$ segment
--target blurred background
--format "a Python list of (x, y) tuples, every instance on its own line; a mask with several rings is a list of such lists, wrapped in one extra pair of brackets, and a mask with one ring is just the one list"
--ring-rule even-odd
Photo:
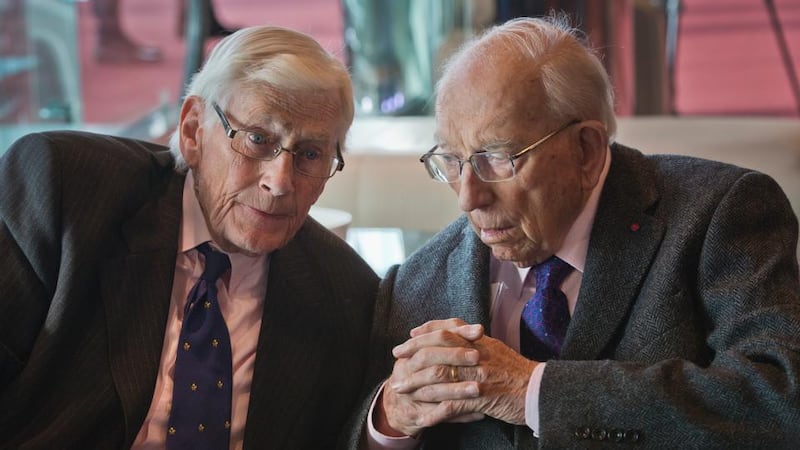
[[(82, 129), (164, 143), (172, 131), (186, 82), (202, 63), (207, 51), (223, 36), (240, 27), (267, 23), (307, 32), (349, 66), (353, 78), (357, 115), (349, 142), (346, 174), (332, 178), (319, 204), (344, 213), (345, 227), (398, 227), (407, 236), (418, 236), (413, 245), (382, 251), (397, 260), (459, 213), (447, 186), (430, 187), (416, 158), (432, 145), (431, 99), (441, 64), (460, 43), (489, 26), (513, 17), (541, 15), (552, 8), (567, 12), (601, 54), (616, 89), (620, 140), (648, 152), (682, 153), (726, 161), (760, 170), (776, 178), (800, 212), (800, 0), (91, 0), (0, 0), (0, 154), (22, 134), (45, 129)], [(358, 238), (342, 231), (357, 245)]]
[(540, 14), (551, 8), (567, 11), (601, 51), (617, 90), (619, 115), (744, 115), (800, 117), (797, 74), (800, 69), (800, 0), (597, 0), (585, 1), (463, 0), (0, 0), (0, 148), (5, 149), (12, 140), (28, 131), (51, 128), (93, 129), (157, 140), (169, 131), (188, 76), (199, 66), (205, 53), (224, 33), (246, 25), (271, 24), (295, 28), (312, 35), (351, 67), (356, 91), (357, 110), (361, 116), (429, 115), (430, 100), (440, 62), (464, 39), (486, 27), (514, 16)]

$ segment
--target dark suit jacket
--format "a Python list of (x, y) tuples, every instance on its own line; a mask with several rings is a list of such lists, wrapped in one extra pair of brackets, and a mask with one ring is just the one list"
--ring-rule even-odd
[[(428, 448), (528, 448), (609, 447), (622, 440), (622, 447), (677, 448), (796, 448), (800, 433), (800, 293), (796, 255), (798, 223), (783, 192), (773, 180), (763, 174), (719, 163), (678, 156), (647, 156), (616, 144), (612, 149), (612, 161), (592, 230), (582, 285), (560, 360), (549, 362), (543, 374), (540, 397), (540, 440), (536, 441), (527, 427), (511, 427), (491, 419), (467, 425), (440, 425), (423, 433)], [(389, 375), (392, 364), (390, 347), (406, 340), (410, 329), (428, 320), (455, 317), (489, 326), (489, 252), (462, 216), (385, 278), (376, 308), (374, 362), (369, 377), (375, 384)], [(349, 445), (353, 445), (362, 430), (356, 426)], [(366, 403), (355, 424), (364, 422)]]
[[(27, 136), (16, 143), (0, 161), (0, 252), (3, 263), (0, 272), (0, 449), (113, 449), (129, 447), (138, 433), (151, 401), (159, 365), (176, 259), (184, 176), (173, 171), (172, 159), (162, 146), (112, 137), (70, 132), (55, 132)], [(245, 448), (324, 448), (333, 446), (363, 382), (367, 344), (378, 277), (341, 239), (310, 219), (288, 245), (272, 254), (245, 434)]]

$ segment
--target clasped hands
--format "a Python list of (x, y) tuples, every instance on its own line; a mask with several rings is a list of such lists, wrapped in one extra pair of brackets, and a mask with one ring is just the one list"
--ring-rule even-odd
[(530, 376), (538, 362), (527, 359), (500, 341), (485, 335), (482, 325), (470, 325), (459, 319), (430, 321), (412, 330), (410, 339), (393, 349), (393, 355), (396, 359), (392, 374), (385, 384), (375, 415), (377, 429), (384, 434), (398, 436), (417, 436), (426, 428), (444, 422), (471, 422), (490, 416), (512, 424), (525, 424), (525, 400)]

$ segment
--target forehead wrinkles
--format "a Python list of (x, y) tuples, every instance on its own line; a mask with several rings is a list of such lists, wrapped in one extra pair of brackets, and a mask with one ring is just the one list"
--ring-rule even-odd
[(517, 75), (510, 78), (513, 82), (501, 83), (489, 78), (472, 83), (461, 79), (442, 92), (437, 111), (437, 141), (451, 147), (450, 151), (469, 152), (520, 143), (526, 140), (545, 118), (542, 113), (540, 97), (535, 94), (538, 81), (529, 75), (527, 78)]
[(288, 130), (307, 129), (312, 132), (330, 134), (333, 127), (338, 127), (341, 120), (341, 106), (338, 100), (338, 93), (334, 90), (279, 90), (272, 88), (259, 90), (258, 94), (263, 100), (254, 112), (257, 116), (254, 119), (267, 117), (281, 127)]

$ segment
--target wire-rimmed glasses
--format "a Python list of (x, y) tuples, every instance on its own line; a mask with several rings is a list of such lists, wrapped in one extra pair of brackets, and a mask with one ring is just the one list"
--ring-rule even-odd
[(278, 157), (283, 151), (292, 155), (294, 169), (299, 173), (310, 177), (327, 179), (331, 177), (338, 171), (344, 170), (344, 162), (338, 141), (336, 145), (336, 156), (327, 156), (323, 150), (313, 146), (297, 148), (293, 150), (281, 146), (280, 137), (262, 130), (258, 131), (232, 128), (226, 116), (217, 103), (212, 104), (222, 123), (227, 137), (231, 138), (231, 149), (236, 152), (248, 158), (263, 161), (271, 161)]
[(577, 124), (581, 120), (573, 120), (564, 125), (516, 153), (511, 155), (504, 151), (488, 151), (471, 154), (465, 161), (450, 153), (434, 153), (438, 148), (438, 144), (421, 156), (420, 160), (424, 165), (429, 175), (436, 181), (447, 183), (452, 183), (459, 180), (465, 163), (469, 163), (477, 176), (484, 182), (498, 182), (512, 179), (516, 174), (515, 160), (532, 151), (560, 132), (572, 125)]

